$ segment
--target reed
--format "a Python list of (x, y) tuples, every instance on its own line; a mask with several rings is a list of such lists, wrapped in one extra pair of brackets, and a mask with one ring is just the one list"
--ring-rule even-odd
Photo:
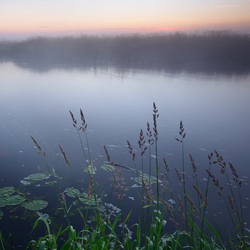
[[(150, 129), (149, 123), (147, 123), (147, 146), (142, 129), (140, 131), (138, 145), (140, 150), (141, 166), (141, 172), (137, 167), (135, 160), (135, 153), (129, 141), (127, 141), (129, 152), (134, 163), (134, 169), (113, 162), (105, 145), (104, 149), (108, 162), (112, 168), (112, 186), (109, 201), (114, 197), (118, 199), (120, 206), (120, 212), (111, 218), (112, 211), (101, 210), (101, 202), (97, 196), (97, 189), (93, 173), (89, 171), (89, 182), (85, 198), (89, 201), (96, 199), (92, 214), (88, 207), (83, 215), (83, 205), (79, 205), (81, 197), (78, 197), (78, 211), (83, 220), (82, 229), (78, 234), (68, 219), (68, 211), (72, 208), (67, 206), (64, 192), (60, 194), (53, 178), (53, 174), (47, 162), (45, 153), (34, 137), (31, 137), (44, 161), (52, 178), (56, 193), (65, 215), (67, 223), (65, 229), (61, 226), (58, 231), (52, 231), (48, 219), (39, 214), (32, 231), (37, 230), (38, 223), (43, 222), (46, 229), (46, 235), (36, 240), (32, 240), (26, 248), (41, 249), (68, 249), (134, 249), (138, 250), (155, 249), (250, 249), (250, 238), (246, 232), (243, 217), (241, 190), (242, 185), (237, 172), (232, 163), (226, 163), (221, 155), (215, 150), (208, 155), (208, 168), (203, 172), (208, 176), (206, 185), (200, 185), (198, 176), (202, 170), (198, 170), (193, 156), (189, 154), (190, 163), (193, 173), (193, 178), (187, 179), (185, 173), (186, 169), (184, 149), (184, 140), (186, 135), (182, 122), (180, 122), (180, 137), (175, 139), (182, 145), (182, 166), (170, 168), (165, 158), (163, 158), (163, 168), (159, 162), (158, 147), (157, 143), (159, 134), (157, 123), (159, 113), (155, 103), (153, 103), (153, 133)], [(219, 199), (223, 199), (230, 218), (234, 233), (230, 235), (228, 240), (223, 240), (219, 230), (215, 230), (213, 224), (215, 219), (210, 223), (207, 217), (207, 210), (211, 215), (213, 207), (210, 207), (209, 196), (217, 192)], [(139, 190), (140, 201), (136, 204), (142, 208), (142, 220), (138, 215), (138, 220), (127, 225), (134, 211), (126, 212), (122, 202), (126, 197), (127, 185), (122, 173), (127, 170), (133, 170), (137, 177), (141, 176), (141, 186)], [(82, 110), (80, 110), (81, 126), (77, 128), (77, 121), (71, 111), (70, 113), (74, 126), (77, 130), (85, 162), (88, 168), (88, 158), (90, 162), (90, 168), (93, 168), (86, 131), (87, 125)], [(76, 187), (71, 170), (71, 164), (63, 148), (58, 145), (70, 173), (74, 186)], [(149, 155), (149, 179), (145, 178), (144, 154), (148, 148)], [(79, 131), (85, 133), (85, 140), (88, 150), (88, 155), (85, 154), (84, 146)], [(6, 243), (0, 231), (0, 246), (5, 249)], [(172, 182), (179, 182), (180, 188), (174, 193)], [(87, 225), (87, 221), (91, 216), (95, 218), (92, 226)], [(154, 176), (150, 169), (155, 168), (155, 183), (150, 178)], [(151, 160), (151, 153), (155, 153), (156, 157), (155, 162)], [(234, 182), (237, 188), (233, 191), (230, 180)], [(144, 208), (147, 208), (147, 221), (144, 217)], [(219, 166), (219, 175), (215, 173), (215, 166)], [(175, 178), (170, 178), (170, 172), (176, 173)], [(120, 222), (122, 226), (122, 230), (117, 229)], [(166, 198), (171, 197), (171, 204)], [(167, 222), (172, 222), (174, 229)], [(154, 143), (156, 148), (150, 148)], [(64, 242), (59, 242), (63, 236)]]
[[(204, 192), (203, 193), (199, 186), (197, 167), (193, 156), (189, 154), (191, 165), (193, 172), (193, 183), (187, 183), (185, 173), (185, 164), (184, 141), (186, 136), (182, 121), (180, 123), (179, 138), (175, 139), (181, 143), (182, 166), (181, 173), (177, 166), (174, 169), (183, 191), (175, 197), (170, 176), (170, 169), (165, 158), (163, 160), (165, 171), (160, 174), (160, 165), (158, 159), (158, 134), (157, 120), (159, 116), (158, 110), (155, 103), (153, 103), (153, 134), (150, 128), (150, 124), (147, 122), (147, 146), (142, 128), (140, 131), (138, 145), (140, 150), (141, 164), (141, 171), (138, 170), (135, 159), (135, 153), (130, 142), (127, 141), (129, 152), (133, 160), (135, 172), (137, 177), (142, 174), (141, 181), (142, 185), (139, 190), (143, 217), (142, 223), (144, 231), (141, 231), (140, 221), (129, 229), (125, 224), (131, 215), (132, 209), (125, 219), (123, 210), (122, 201), (126, 194), (125, 182), (123, 177), (121, 168), (127, 168), (120, 163), (118, 164), (112, 161), (106, 146), (103, 147), (109, 164), (115, 166), (115, 170), (113, 171), (112, 186), (113, 194), (119, 199), (121, 212), (112, 223), (107, 216), (97, 211), (95, 213), (97, 224), (95, 230), (90, 233), (89, 228), (85, 229), (89, 232), (83, 236), (92, 243), (81, 242), (81, 247), (87, 247), (89, 249), (95, 249), (98, 245), (94, 239), (102, 242), (103, 250), (112, 243), (113, 249), (120, 249), (126, 247), (125, 249), (181, 249), (187, 247), (196, 249), (200, 248), (209, 249), (225, 249), (225, 244), (219, 235), (206, 218), (206, 211), (209, 206), (208, 202), (209, 198), (208, 193), (209, 189), (215, 186), (218, 192), (219, 197), (223, 197), (238, 241), (233, 240), (230, 244), (237, 248), (247, 247), (243, 221), (243, 215), (240, 189), (242, 184), (239, 180), (237, 172), (231, 163), (228, 164), (231, 171), (233, 180), (237, 185), (239, 201), (239, 206), (231, 186), (229, 184), (229, 193), (226, 200), (224, 187), (221, 183), (221, 179), (212, 173), (212, 166), (219, 165), (221, 174), (226, 177), (227, 183), (231, 183), (227, 171), (227, 165), (216, 150), (208, 155), (209, 162), (209, 166), (206, 170), (208, 177)], [(86, 133), (86, 122), (82, 110), (80, 110), (82, 124), (80, 128), (77, 128), (77, 123), (71, 111), (70, 113), (73, 121), (73, 125), (77, 130)], [(149, 154), (149, 180), (144, 179), (144, 154), (148, 148)], [(90, 175), (90, 181), (87, 195), (90, 199), (94, 196), (96, 196), (93, 175)], [(173, 224), (176, 231), (172, 234), (166, 234), (166, 214), (169, 214), (169, 219)], [(169, 204), (164, 198), (169, 188), (172, 201), (177, 200), (178, 204)], [(115, 226), (120, 219), (122, 223), (122, 235), (118, 236), (115, 230)], [(151, 183), (152, 165), (155, 170), (156, 180), (156, 187)], [(188, 186), (195, 191), (197, 198), (197, 203), (192, 198), (188, 187)], [(70, 165), (69, 161), (61, 146), (59, 146), (68, 168)], [(154, 151), (157, 159), (152, 164), (151, 157), (153, 144), (155, 144)], [(88, 156), (90, 160), (91, 158), (87, 136), (86, 134), (86, 142), (89, 154)], [(147, 221), (144, 217), (144, 208), (148, 208)], [(208, 229), (214, 238), (203, 233)], [(82, 141), (81, 144), (85, 161), (87, 162)], [(156, 211), (152, 213), (149, 220), (150, 211), (156, 206)], [(235, 216), (238, 220), (237, 227), (235, 223)], [(113, 234), (111, 238), (108, 237), (109, 233)], [(145, 245), (141, 248), (142, 241)], [(213, 156), (217, 158), (213, 162)], [(92, 239), (88, 236), (92, 234)], [(154, 188), (156, 193), (154, 196)]]
[(38, 143), (32, 135), (31, 138), (35, 144), (38, 150), (38, 152), (37, 153), (41, 155), (43, 159), (49, 173), (52, 179), (52, 182), (54, 187), (56, 191), (57, 197), (60, 203), (64, 213), (65, 217), (67, 221), (67, 224), (70, 225), (70, 222), (68, 217), (67, 212), (64, 205), (64, 201), (60, 198), (60, 196), (57, 185), (56, 184), (54, 177), (54, 174), (53, 174), (49, 165), (46, 159), (46, 155), (45, 150), (44, 152)]

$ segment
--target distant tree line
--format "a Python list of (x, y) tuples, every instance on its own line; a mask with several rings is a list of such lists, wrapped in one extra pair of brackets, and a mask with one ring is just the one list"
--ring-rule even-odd
[(11, 61), (18, 64), (23, 63), (29, 64), (37, 67), (46, 65), (50, 67), (62, 64), (72, 64), (90, 67), (102, 67), (109, 66), (127, 69), (142, 69), (165, 70), (171, 69), (182, 70), (209, 70), (213, 71), (228, 70), (236, 70), (244, 72), (250, 71), (250, 34), (239, 34), (228, 31), (209, 31), (190, 34), (179, 32), (168, 34), (152, 34), (144, 35), (140, 34), (111, 36), (87, 36), (87, 35), (76, 37), (32, 37), (25, 40), (15, 41), (0, 41), (0, 61)]

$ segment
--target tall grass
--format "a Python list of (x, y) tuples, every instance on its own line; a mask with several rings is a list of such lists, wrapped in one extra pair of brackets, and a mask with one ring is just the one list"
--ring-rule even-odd
[(23, 67), (28, 67), (39, 70), (45, 70), (60, 65), (73, 64), (84, 67), (113, 67), (127, 70), (132, 69), (174, 70), (180, 70), (226, 72), (249, 72), (250, 60), (250, 35), (235, 33), (231, 31), (206, 31), (208, 32), (186, 33), (182, 32), (168, 33), (158, 33), (145, 35), (141, 34), (135, 34), (115, 36), (90, 36), (68, 37), (32, 37), (28, 39), (19, 41), (0, 41), (0, 61), (11, 61), (15, 63), (26, 63), (19, 66)]
[[(206, 185), (200, 187), (198, 179), (199, 174), (194, 157), (189, 154), (190, 164), (186, 164), (186, 156), (184, 152), (184, 140), (186, 135), (182, 121), (180, 124), (179, 138), (175, 139), (181, 143), (181, 151), (182, 165), (175, 168), (173, 172), (177, 174), (176, 180), (170, 178), (171, 171), (165, 157), (161, 163), (157, 144), (159, 133), (157, 127), (159, 112), (154, 102), (153, 105), (153, 133), (151, 132), (149, 123), (147, 123), (148, 143), (146, 143), (141, 129), (138, 144), (140, 150), (141, 172), (136, 165), (136, 156), (128, 140), (128, 148), (133, 160), (138, 181), (140, 185), (139, 192), (139, 201), (136, 206), (141, 206), (142, 216), (138, 215), (138, 221), (130, 221), (133, 214), (133, 207), (128, 212), (123, 205), (123, 200), (127, 192), (126, 181), (121, 173), (127, 169), (134, 170), (120, 164), (114, 163), (106, 147), (104, 148), (111, 171), (112, 177), (112, 191), (109, 200), (118, 199), (121, 211), (111, 218), (110, 213), (100, 209), (101, 204), (96, 187), (93, 172), (89, 172), (89, 183), (86, 199), (90, 201), (94, 196), (95, 202), (92, 213), (88, 208), (83, 212), (83, 205), (78, 197), (77, 209), (81, 218), (82, 228), (81, 232), (76, 232), (68, 216), (68, 210), (65, 196), (58, 194), (58, 187), (54, 185), (58, 200), (62, 206), (67, 222), (65, 229), (61, 226), (58, 231), (51, 230), (50, 219), (40, 215), (35, 223), (32, 231), (37, 230), (37, 226), (42, 222), (45, 226), (47, 234), (39, 239), (34, 239), (28, 244), (27, 249), (113, 249), (246, 249), (250, 249), (249, 236), (246, 231), (243, 216), (241, 191), (242, 183), (232, 163), (226, 163), (216, 149), (208, 155), (208, 168), (204, 172), (208, 175)], [(216, 226), (214, 218), (210, 221), (208, 217), (213, 209), (212, 204), (209, 203), (210, 195), (216, 195), (220, 200), (222, 196), (231, 224), (232, 230), (227, 238), (223, 238)], [(77, 128), (77, 121), (71, 111), (70, 114), (76, 131), (85, 133), (85, 144), (87, 145), (90, 168), (93, 168), (87, 136), (87, 125), (81, 109), (80, 113), (82, 124)], [(150, 158), (149, 174), (145, 174), (143, 156), (148, 149)], [(44, 152), (34, 137), (31, 137), (45, 161), (49, 171), (53, 176), (47, 163)], [(59, 145), (63, 158), (71, 172), (69, 160), (61, 145)], [(89, 167), (80, 133), (78, 133), (86, 166)], [(0, 244), (3, 250), (8, 245), (0, 231)], [(186, 176), (188, 166), (192, 168), (193, 178), (189, 182)], [(181, 188), (174, 191), (173, 181), (180, 182)], [(90, 227), (86, 222), (92, 216), (95, 222)], [(156, 161), (151, 161), (151, 152), (156, 154)], [(172, 201), (171, 204), (165, 197), (167, 192)], [(213, 173), (218, 166), (221, 174)], [(236, 186), (235, 190), (231, 185), (232, 180)], [(121, 230), (117, 227), (121, 223)], [(72, 180), (74, 175), (70, 172)], [(155, 148), (151, 147), (154, 143)], [(64, 241), (60, 242), (62, 237)]]

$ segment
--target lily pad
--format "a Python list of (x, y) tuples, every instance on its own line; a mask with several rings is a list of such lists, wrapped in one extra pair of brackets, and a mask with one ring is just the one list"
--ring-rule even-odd
[(107, 171), (111, 171), (111, 172), (115, 171), (115, 167), (113, 165), (109, 164), (104, 164), (100, 167), (103, 169)]
[(79, 200), (86, 205), (90, 205), (91, 206), (96, 205), (96, 201), (94, 196), (90, 197), (89, 198), (87, 194), (82, 194), (80, 198), (79, 196)]
[(97, 170), (97, 168), (93, 166), (89, 165), (88, 167), (84, 169), (84, 172), (86, 172), (90, 174), (95, 174), (95, 173)]
[(0, 200), (0, 207), (5, 207), (7, 204), (7, 197), (1, 197)]
[(26, 186), (31, 184), (31, 183), (25, 180), (21, 180), (20, 182), (24, 185)]
[(79, 190), (72, 187), (73, 188), (67, 188), (65, 191), (67, 195), (73, 198), (76, 198), (81, 196), (81, 194)]
[(157, 181), (156, 177), (152, 176), (145, 175), (141, 175), (139, 176), (134, 178), (134, 179), (137, 183), (142, 185), (142, 178), (144, 182), (144, 183), (148, 185), (149, 183), (152, 184), (157, 182)]
[(6, 205), (18, 205), (25, 201), (26, 199), (25, 197), (18, 195), (14, 195), (12, 196), (6, 197)]
[(47, 201), (41, 200), (31, 200), (33, 201), (29, 201), (24, 203), (23, 204), (22, 206), (27, 209), (30, 210), (41, 210), (45, 208), (46, 206), (47, 208), (48, 203)]
[(59, 179), (63, 179), (62, 178), (58, 176), (55, 172), (54, 166), (53, 168), (52, 166), (51, 173), (54, 177), (55, 177)]
[(3, 197), (8, 196), (14, 193), (15, 191), (14, 187), (10, 186), (12, 187), (8, 187), (0, 188), (0, 197)]
[(27, 179), (35, 181), (43, 180), (44, 179), (48, 179), (49, 177), (47, 174), (43, 173), (35, 173), (37, 174), (32, 174), (27, 177)]

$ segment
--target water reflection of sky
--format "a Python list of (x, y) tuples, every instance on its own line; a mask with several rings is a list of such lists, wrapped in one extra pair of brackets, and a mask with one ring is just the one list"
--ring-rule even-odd
[[(78, 70), (66, 71), (56, 69), (46, 73), (36, 73), (18, 68), (9, 63), (0, 65), (0, 158), (1, 186), (10, 185), (13, 181), (18, 182), (27, 175), (37, 172), (37, 165), (43, 165), (42, 161), (36, 154), (33, 143), (29, 136), (33, 135), (45, 150), (51, 163), (60, 174), (63, 170), (58, 165), (65, 166), (64, 161), (59, 156), (58, 144), (62, 145), (71, 162), (73, 171), (75, 176), (82, 175), (82, 156), (78, 138), (68, 111), (72, 111), (80, 123), (79, 109), (82, 108), (88, 125), (88, 133), (92, 157), (97, 168), (106, 160), (103, 145), (106, 145), (113, 161), (131, 167), (132, 161), (125, 142), (129, 140), (136, 151), (138, 165), (139, 161), (139, 152), (137, 144), (141, 127), (146, 133), (146, 121), (150, 122), (152, 127), (152, 103), (156, 102), (160, 115), (158, 122), (159, 136), (159, 154), (165, 157), (172, 168), (181, 166), (181, 148), (174, 138), (178, 137), (179, 123), (182, 119), (187, 136), (185, 143), (186, 162), (190, 169), (187, 174), (191, 175), (191, 166), (188, 160), (189, 152), (194, 156), (202, 178), (207, 162), (207, 156), (213, 149), (217, 149), (224, 157), (226, 161), (232, 161), (244, 183), (243, 187), (247, 187), (250, 175), (250, 160), (249, 156), (250, 140), (249, 126), (250, 118), (249, 109), (250, 105), (249, 92), (250, 94), (249, 76), (239, 77), (211, 76), (186, 74), (146, 73), (127, 73), (122, 77), (115, 72), (100, 70), (82, 71)], [(95, 177), (100, 180), (107, 183), (108, 173), (104, 173)], [(249, 207), (249, 200), (244, 199), (244, 206)], [(124, 172), (129, 179), (132, 173)], [(243, 197), (248, 198), (247, 189)], [(12, 176), (10, 181), (10, 172)]]

